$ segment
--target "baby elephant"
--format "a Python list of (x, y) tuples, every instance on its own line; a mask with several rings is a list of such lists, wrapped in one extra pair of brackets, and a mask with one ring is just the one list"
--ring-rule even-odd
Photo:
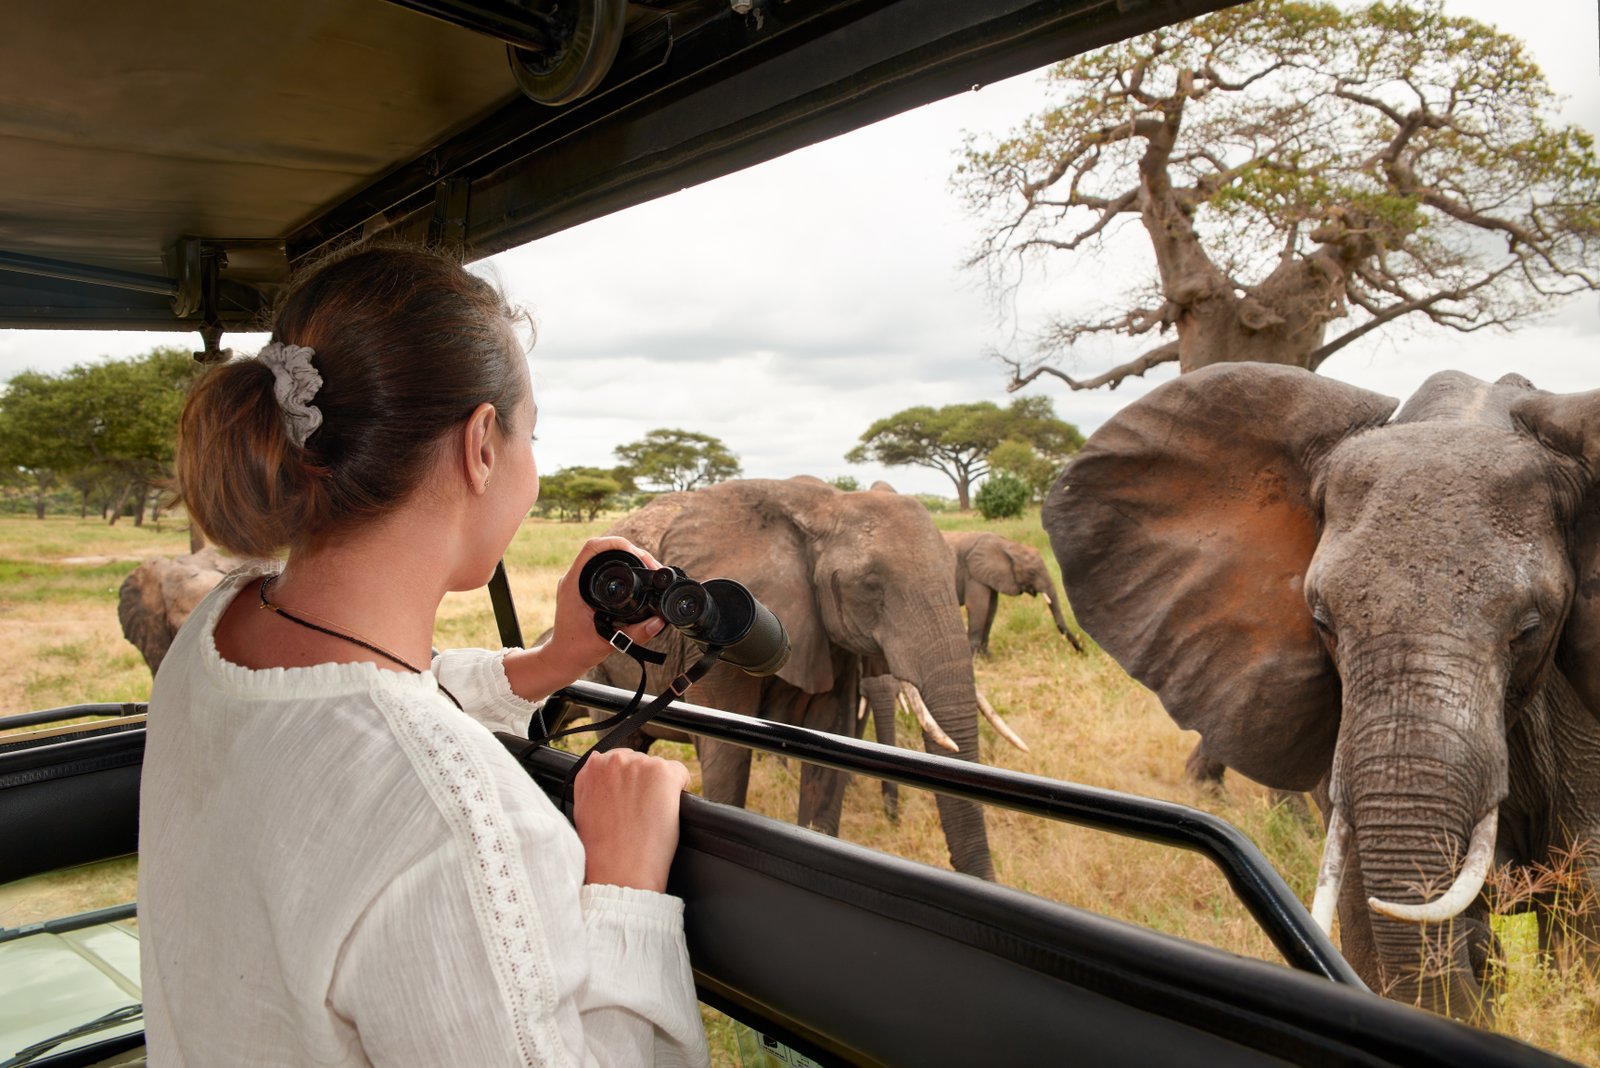
[(1060, 598), (1041, 553), (1031, 547), (987, 531), (943, 531), (943, 536), (955, 557), (956, 589), (959, 602), (966, 607), (969, 643), (975, 654), (989, 656), (989, 637), (1000, 595), (1042, 595), (1051, 612), (1058, 630), (1079, 654), (1084, 651), (1082, 644), (1069, 628), (1063, 614)]

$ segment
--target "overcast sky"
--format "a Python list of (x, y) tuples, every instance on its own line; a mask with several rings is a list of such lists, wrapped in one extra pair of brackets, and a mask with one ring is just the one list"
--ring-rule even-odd
[[(976, 274), (959, 268), (976, 235), (947, 184), (964, 132), (1002, 133), (1029, 115), (1040, 102), (1039, 78), (1031, 74), (937, 103), (759, 166), (486, 260), (512, 299), (532, 311), (540, 330), (531, 361), (541, 414), (537, 455), (545, 472), (573, 464), (612, 465), (612, 447), (663, 425), (715, 434), (740, 457), (747, 477), (853, 474), (864, 483), (885, 476), (901, 490), (952, 495), (950, 482), (932, 470), (851, 466), (842, 457), (874, 419), (912, 405), (990, 400), (1007, 404), (1003, 370), (980, 354), (1012, 340), (1013, 322), (999, 320)], [(1589, 294), (1549, 319), (1507, 335), (1462, 335), (1436, 330), (1390, 332), (1347, 348), (1323, 364), (1323, 374), (1403, 398), (1433, 371), (1454, 367), (1491, 380), (1514, 369), (1546, 389), (1564, 392), (1600, 388), (1600, 300)], [(1595, 0), (1447, 0), (1446, 9), (1488, 21), (1523, 38), (1565, 102), (1563, 118), (1600, 132), (1600, 38)], [(0, 379), (26, 368), (51, 371), (82, 360), (140, 353), (157, 344), (196, 345), (195, 334), (0, 331)], [(1122, 406), (1175, 373), (1171, 365), (1114, 391), (1072, 392), (1050, 379), (1028, 387), (1053, 397), (1058, 414), (1089, 432)], [(1060, 260), (1045, 277), (1036, 273), (1022, 313), (1063, 308), (1109, 274), (1101, 265), (1077, 276)], [(1129, 346), (1077, 367), (1091, 373), (1141, 351)], [(224, 343), (249, 353), (265, 339), (235, 334)]]

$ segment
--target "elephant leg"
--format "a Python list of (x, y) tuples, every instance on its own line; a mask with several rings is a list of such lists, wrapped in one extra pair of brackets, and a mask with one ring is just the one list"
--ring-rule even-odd
[(845, 772), (806, 763), (801, 768), (798, 823), (832, 836), (838, 836), (846, 779)]
[(1298, 818), (1308, 826), (1315, 826), (1319, 823), (1312, 811), (1306, 792), (1269, 789), (1269, 805), (1273, 807), (1284, 806)]
[(967, 597), (968, 627), (969, 643), (974, 654), (989, 657), (989, 639), (999, 598), (998, 592), (974, 580), (968, 583)]
[(741, 746), (712, 739), (700, 738), (697, 746), (701, 768), (702, 795), (709, 800), (742, 808), (746, 806), (752, 751)]
[[(872, 711), (876, 740), (880, 745), (896, 746), (895, 704), (899, 681), (889, 675), (867, 676), (861, 680), (862, 691)], [(890, 822), (898, 822), (898, 785), (886, 780), (881, 782), (884, 812)]]
[(1225, 765), (1211, 758), (1206, 751), (1203, 740), (1196, 744), (1186, 761), (1185, 776), (1191, 782), (1210, 785), (1214, 790), (1220, 791), (1223, 785), (1226, 769)]
[[(838, 834), (844, 793), (847, 779), (845, 773), (805, 762), (801, 771), (798, 823), (834, 836)], [(855, 703), (854, 686), (846, 694), (832, 693), (815, 695), (808, 704), (802, 720), (805, 726), (835, 734), (849, 736), (852, 732)]]

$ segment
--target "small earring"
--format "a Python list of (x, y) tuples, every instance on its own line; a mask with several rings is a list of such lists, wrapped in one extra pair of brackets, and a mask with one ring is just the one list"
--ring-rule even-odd
[(487, 474), (483, 481), (481, 488), (481, 492), (486, 492), (489, 486), (490, 478)]

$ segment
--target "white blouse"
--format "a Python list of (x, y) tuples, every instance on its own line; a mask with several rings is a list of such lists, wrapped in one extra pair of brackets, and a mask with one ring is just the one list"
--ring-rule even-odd
[[(254, 671), (221, 659), (214, 643), (215, 621), (252, 573), (229, 576), (196, 608), (163, 661), (152, 693), (141, 793), (139, 903), (145, 1021), (151, 1065), (706, 1065), (708, 1058), (683, 937), (681, 900), (649, 891), (583, 884), (583, 848), (571, 826), (492, 735), (489, 728), (523, 733), (533, 707), (510, 692), (498, 653), (471, 649), (444, 653), (421, 676), (355, 663)], [(438, 691), (441, 683), (463, 703), (465, 716)]]

